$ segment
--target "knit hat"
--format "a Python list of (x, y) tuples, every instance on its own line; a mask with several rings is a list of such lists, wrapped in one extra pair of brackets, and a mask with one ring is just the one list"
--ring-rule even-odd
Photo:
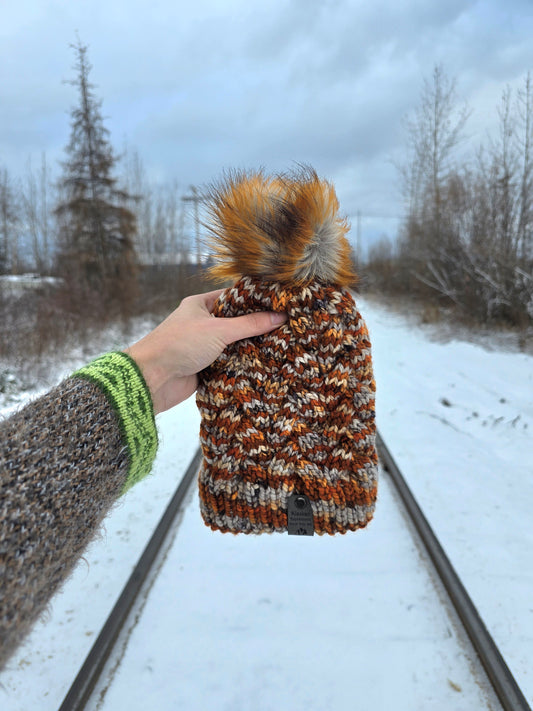
[(209, 217), (210, 241), (216, 263), (211, 271), (215, 277), (236, 282), (217, 299), (212, 315), (225, 318), (265, 310), (288, 313), (288, 321), (268, 334), (230, 344), (216, 361), (201, 373), (196, 402), (201, 414), (200, 437), (204, 457), (199, 476), (199, 490), (202, 519), (214, 530), (237, 533), (287, 532), (302, 535), (343, 533), (366, 526), (373, 515), (377, 492), (377, 457), (375, 445), (375, 389), (368, 332), (347, 286), (355, 281), (347, 239), (348, 223), (338, 215), (339, 205), (333, 186), (308, 168), (295, 174), (271, 177), (260, 174), (233, 173), (211, 188), (206, 200)]

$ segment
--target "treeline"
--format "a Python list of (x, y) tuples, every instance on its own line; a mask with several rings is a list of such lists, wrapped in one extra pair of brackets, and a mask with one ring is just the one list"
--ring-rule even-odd
[(468, 107), (458, 105), (455, 82), (446, 76), (441, 67), (436, 67), (430, 80), (425, 81), (419, 106), (407, 125), (408, 159), (399, 167), (406, 208), (405, 216), (397, 242), (383, 241), (370, 251), (368, 269), (373, 286), (389, 293), (408, 294), (429, 302), (451, 306), (465, 317), (482, 323), (498, 321), (524, 327), (533, 320), (533, 80), (529, 73), (525, 76), (521, 88), (514, 92), (507, 87), (496, 110), (500, 132), (472, 151), (466, 139), (467, 124), (470, 114)]
[(67, 277), (75, 270), (78, 278), (101, 287), (99, 280), (120, 277), (116, 270), (127, 261), (158, 262), (164, 254), (183, 255), (183, 262), (192, 249), (185, 232), (186, 209), (177, 183), (154, 185), (149, 181), (139, 153), (126, 146), (120, 159), (115, 151), (101, 114), (101, 102), (95, 95), (89, 76), (91, 68), (87, 55), (87, 47), (78, 42), (74, 47), (76, 77), (70, 83), (77, 89), (78, 101), (71, 111), (71, 135), (65, 151), (66, 157), (57, 170), (51, 168), (43, 152), (39, 167), (28, 161), (24, 177), (13, 179), (5, 167), (0, 166), (0, 275), (34, 271), (40, 274)]
[[(42, 153), (38, 167), (29, 159), (23, 178), (13, 178), (5, 167), (0, 167), (0, 275), (16, 275), (32, 272), (45, 276), (58, 274), (57, 256), (60, 250), (60, 219), (57, 208), (64, 204), (58, 171), (51, 168), (46, 153)], [(190, 191), (181, 187), (177, 182), (163, 183), (150, 181), (143, 162), (137, 150), (126, 146), (120, 157), (118, 179), (128, 199), (124, 203), (134, 215), (136, 229), (133, 242), (137, 258), (142, 262), (165, 263), (164, 255), (183, 255), (183, 261), (195, 254), (195, 246), (190, 242), (193, 229), (190, 224), (192, 209), (183, 204), (183, 199)]]
[[(68, 339), (86, 340), (106, 324), (120, 322), (127, 328), (132, 316), (143, 314), (161, 315), (177, 305), (181, 298), (204, 288), (201, 270), (186, 233), (185, 216), (186, 206), (176, 185), (153, 186), (148, 179), (141, 160), (135, 151), (126, 150), (120, 162), (102, 118), (100, 102), (89, 79), (90, 69), (86, 47), (79, 42), (75, 46), (75, 77), (71, 83), (77, 91), (77, 102), (71, 111), (70, 139), (66, 147), (66, 156), (58, 171), (52, 171), (44, 155), (38, 168), (29, 164), (24, 178), (13, 180), (4, 167), (0, 169), (0, 357), (9, 362), (56, 350)], [(15, 287), (19, 282), (12, 277), (29, 272), (54, 279), (35, 279), (31, 292)]]

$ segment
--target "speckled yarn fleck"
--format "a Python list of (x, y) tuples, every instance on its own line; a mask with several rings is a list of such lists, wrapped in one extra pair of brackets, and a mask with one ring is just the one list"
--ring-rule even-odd
[(270, 334), (232, 344), (215, 363), (203, 372), (196, 399), (202, 416), (201, 437), (204, 459), (199, 478), (201, 512), (206, 524), (221, 531), (239, 533), (283, 532), (287, 530), (287, 498), (294, 492), (307, 495), (311, 499), (316, 533), (341, 533), (363, 527), (372, 519), (377, 493), (377, 458), (375, 446), (375, 390), (368, 333), (349, 291), (315, 283), (303, 288), (289, 288), (278, 283), (262, 283), (259, 279), (243, 278), (219, 299), (214, 312), (215, 316), (233, 316), (260, 310), (287, 311), (289, 321)]

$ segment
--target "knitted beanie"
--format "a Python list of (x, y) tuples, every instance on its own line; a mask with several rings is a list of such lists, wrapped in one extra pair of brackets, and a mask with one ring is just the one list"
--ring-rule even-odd
[(307, 168), (293, 175), (269, 177), (262, 174), (231, 174), (207, 193), (211, 245), (216, 262), (211, 271), (217, 277), (235, 282), (217, 300), (212, 315), (225, 318), (265, 310), (288, 313), (288, 321), (268, 334), (230, 344), (216, 361), (201, 373), (196, 402), (201, 414), (200, 438), (204, 457), (198, 480), (202, 518), (214, 530), (237, 533), (287, 532), (300, 535), (345, 533), (365, 526), (373, 516), (377, 492), (377, 457), (375, 443), (375, 389), (368, 332), (347, 286), (355, 281), (347, 239), (348, 223), (338, 215), (338, 202), (333, 186)]

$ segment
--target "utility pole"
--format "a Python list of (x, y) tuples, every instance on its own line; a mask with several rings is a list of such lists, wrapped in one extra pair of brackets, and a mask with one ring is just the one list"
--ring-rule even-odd
[(193, 202), (194, 206), (195, 235), (196, 245), (197, 266), (199, 269), (201, 262), (200, 237), (199, 208), (199, 204), (202, 200), (202, 197), (198, 194), (198, 190), (196, 186), (190, 185), (191, 195), (182, 196), (182, 201), (187, 202)]
[(358, 267), (361, 262), (361, 212), (359, 209), (357, 212), (357, 232), (356, 253)]

